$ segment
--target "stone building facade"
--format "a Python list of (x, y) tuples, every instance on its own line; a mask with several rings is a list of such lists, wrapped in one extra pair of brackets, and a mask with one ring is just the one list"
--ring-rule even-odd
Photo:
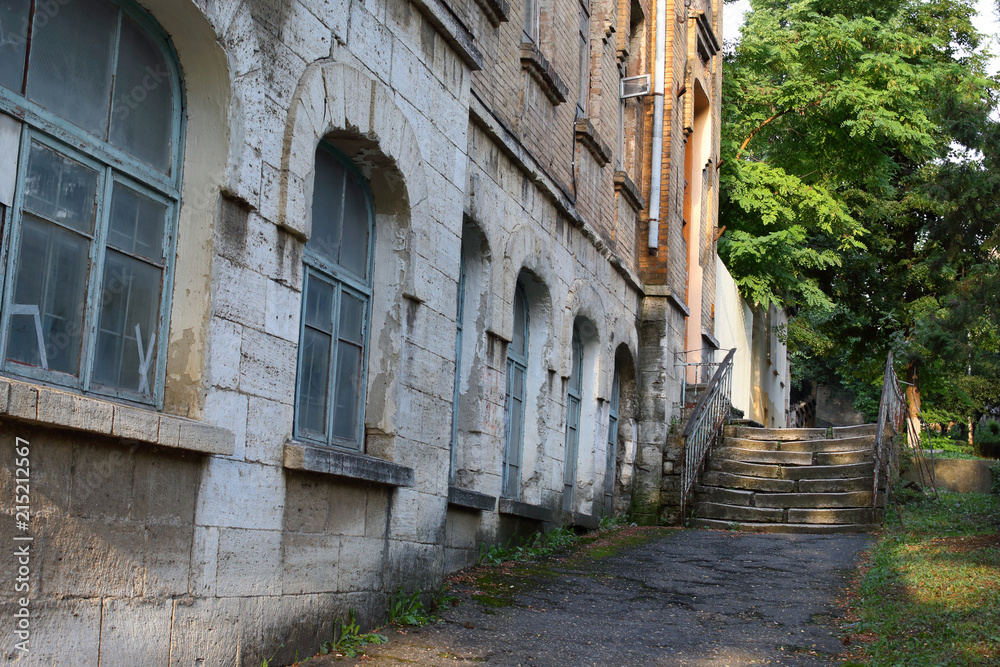
[(16, 664), (105, 665), (250, 665), (310, 653), (352, 609), (364, 624), (382, 620), (393, 590), (436, 589), (446, 573), (475, 562), (479, 547), (560, 522), (593, 527), (602, 516), (629, 511), (647, 523), (676, 521), (676, 447), (667, 446), (666, 432), (678, 414), (684, 368), (713, 346), (718, 145), (721, 5), (704, 0), (274, 0), (11, 0), (0, 4), (0, 360), (0, 490), (4, 495), (3, 540), (27, 548), (25, 559), (0, 558), (4, 591), (0, 596), (0, 652)]

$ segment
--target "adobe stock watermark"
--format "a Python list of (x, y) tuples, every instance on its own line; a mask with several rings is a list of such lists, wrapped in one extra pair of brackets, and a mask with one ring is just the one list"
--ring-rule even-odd
[(28, 440), (16, 436), (15, 441), (15, 459), (13, 503), (15, 511), (15, 531), (12, 548), (14, 563), (14, 573), (13, 590), (15, 594), (14, 617), (14, 649), (21, 653), (28, 654), (30, 646), (31, 626), (30, 600), (31, 588), (30, 582), (32, 559), (31, 549), (33, 540), (30, 530), (30, 480), (31, 476), (30, 457), (30, 444)]

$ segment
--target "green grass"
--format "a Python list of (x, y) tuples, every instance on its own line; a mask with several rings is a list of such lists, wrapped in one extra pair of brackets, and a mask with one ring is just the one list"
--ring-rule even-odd
[(1000, 496), (985, 494), (954, 494), (944, 492), (938, 501), (913, 494), (901, 500), (902, 527), (894, 511), (887, 517), (884, 532), (868, 554), (867, 562), (848, 599), (849, 610), (841, 631), (853, 637), (853, 662), (873, 667), (1000, 665)]

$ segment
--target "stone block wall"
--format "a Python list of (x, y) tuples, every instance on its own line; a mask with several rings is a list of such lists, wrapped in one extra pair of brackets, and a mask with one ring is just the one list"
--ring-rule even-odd
[[(673, 355), (684, 348), (686, 253), (682, 230), (685, 118), (677, 91), (684, 82), (688, 32), (672, 3), (663, 165), (649, 165), (650, 96), (626, 103), (619, 148), (619, 78), (650, 71), (653, 23), (649, 1), (591, 0), (586, 115), (577, 118), (580, 0), (543, 2), (537, 41), (522, 43), (522, 0), (350, 0), (339, 4), (281, 0), (138, 0), (137, 6), (171, 38), (184, 79), (186, 132), (163, 405), (156, 410), (50, 388), (19, 377), (0, 380), (0, 494), (15, 494), (13, 453), (20, 438), (30, 443), (32, 564), (29, 585), (32, 637), (29, 654), (13, 646), (15, 595), (9, 586), (0, 598), (0, 655), (14, 664), (260, 665), (266, 656), (279, 663), (314, 650), (352, 610), (365, 628), (384, 620), (391, 592), (439, 587), (445, 574), (474, 562), (480, 546), (560, 522), (594, 525), (607, 508), (632, 508), (650, 522), (671, 521), (674, 448), (666, 439), (681, 389)], [(372, 192), (375, 237), (361, 450), (313, 446), (294, 437), (306, 244), (313, 234), (314, 159), (323, 140), (351, 159)], [(514, 291), (519, 279), (528, 291), (530, 324), (524, 449), (516, 498), (501, 498), (508, 350), (513, 334)], [(583, 401), (575, 493), (563, 511), (567, 405), (574, 325), (585, 328)], [(645, 241), (650, 171), (664, 172), (660, 250), (650, 254)], [(608, 451), (609, 411), (616, 365), (624, 370), (616, 451)], [(457, 300), (463, 255), (466, 263), (461, 353), (457, 348)], [(18, 535), (13, 510), (3, 510), (0, 540)], [(0, 559), (4, 582), (17, 577), (12, 560)]]

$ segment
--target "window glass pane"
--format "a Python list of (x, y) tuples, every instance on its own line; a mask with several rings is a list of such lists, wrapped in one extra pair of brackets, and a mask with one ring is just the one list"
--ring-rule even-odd
[(0, 0), (0, 85), (20, 93), (22, 92), (24, 68), (28, 30), (28, 20), (30, 5), (30, 0)]
[(126, 389), (150, 396), (155, 376), (155, 357), (162, 273), (162, 269), (110, 249), (106, 254), (100, 306), (100, 316), (93, 376), (94, 381), (100, 384)]
[(342, 163), (327, 151), (321, 148), (316, 151), (316, 169), (312, 210), (312, 234), (306, 247), (335, 263), (339, 257), (345, 175), (346, 171)]
[(341, 438), (353, 440), (356, 436), (358, 399), (360, 388), (360, 372), (361, 348), (342, 342), (338, 347), (337, 356), (337, 371), (332, 431), (334, 436)]
[(169, 172), (174, 105), (171, 74), (161, 49), (149, 34), (129, 17), (123, 15), (114, 87), (110, 142), (148, 164), (164, 172)]
[(40, 144), (32, 142), (30, 151), (29, 163), (25, 180), (25, 193), (24, 208), (49, 219), (88, 234), (93, 233), (96, 201), (97, 172)]
[(365, 302), (346, 292), (342, 292), (341, 301), (339, 339), (350, 341), (359, 345), (363, 345), (363, 329), (365, 310)]
[(118, 249), (145, 257), (157, 263), (163, 263), (163, 233), (167, 208), (166, 206), (134, 191), (120, 183), (115, 183), (113, 187), (111, 217), (107, 240), (108, 244)]
[(101, 138), (106, 137), (111, 96), (112, 67), (118, 8), (107, 0), (73, 0), (69, 2), (52, 3), (53, 11), (40, 7), (36, 10), (28, 71), (27, 96), (49, 110)]
[(327, 333), (332, 333), (333, 286), (312, 276), (307, 276), (306, 301), (304, 317), (306, 325), (319, 329)]
[(76, 375), (79, 367), (89, 266), (89, 240), (55, 225), (25, 214), (22, 221), (17, 273), (11, 310), (7, 355), (10, 360)]
[(361, 185), (353, 174), (348, 174), (346, 180), (343, 225), (343, 238), (341, 250), (340, 264), (354, 274), (363, 278), (367, 278), (369, 239), (369, 215), (367, 198)]
[(326, 428), (327, 400), (331, 336), (306, 327), (303, 330), (301, 360), (299, 371), (299, 394), (297, 404), (299, 429), (325, 437)]

